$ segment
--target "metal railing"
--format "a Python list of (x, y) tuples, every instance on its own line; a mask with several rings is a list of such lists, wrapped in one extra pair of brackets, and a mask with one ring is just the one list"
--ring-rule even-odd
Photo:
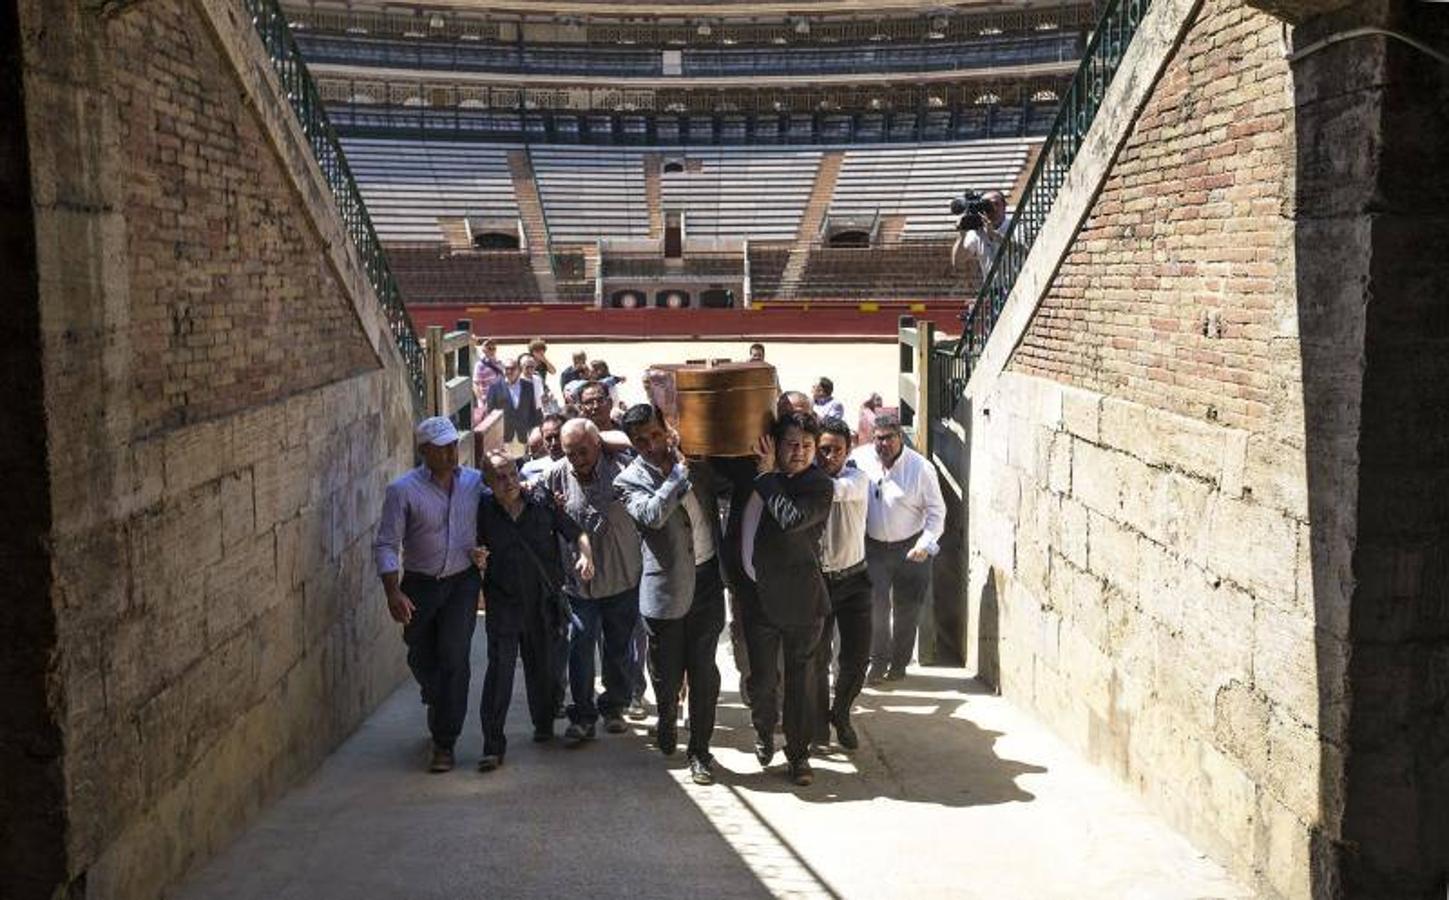
[(423, 405), (426, 383), (424, 354), (360, 192), (350, 170), (337, 137), (326, 116), (323, 100), (301, 57), (282, 8), (276, 0), (243, 0), (320, 168), (331, 189), (345, 229), (353, 241), (369, 281), (381, 303), (393, 337), (406, 366), (416, 405)]
[(1035, 241), (1044, 226), (1057, 195), (1092, 124), (1106, 92), (1152, 0), (1109, 0), (1085, 49), (1078, 69), (1062, 97), (1059, 111), (1021, 195), (1016, 210), (974, 302), (966, 316), (961, 340), (954, 346), (945, 346), (936, 352), (951, 358), (937, 364), (950, 385), (941, 396), (941, 416), (949, 416), (964, 392), (972, 366), (978, 361)]

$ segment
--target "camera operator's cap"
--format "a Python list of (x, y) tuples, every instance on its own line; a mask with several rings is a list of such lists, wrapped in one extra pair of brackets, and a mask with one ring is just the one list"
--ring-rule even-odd
[(426, 419), (419, 423), (415, 430), (415, 443), (419, 446), (426, 444), (431, 444), (437, 446), (445, 446), (458, 442), (461, 437), (452, 422), (448, 418), (441, 416), (435, 416)]

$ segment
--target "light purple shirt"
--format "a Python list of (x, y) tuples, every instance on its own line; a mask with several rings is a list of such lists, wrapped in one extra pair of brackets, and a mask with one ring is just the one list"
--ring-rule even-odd
[(832, 397), (827, 397), (824, 401), (812, 401), (813, 409), (817, 417), (821, 418), (832, 417), (843, 419), (845, 414), (842, 402)]
[(477, 544), (478, 501), (486, 490), (479, 470), (468, 467), (457, 468), (451, 495), (434, 482), (425, 466), (418, 466), (387, 485), (382, 512), (374, 543), (374, 556), (379, 575), (405, 571), (441, 578), (457, 574), (473, 564), (469, 554)]

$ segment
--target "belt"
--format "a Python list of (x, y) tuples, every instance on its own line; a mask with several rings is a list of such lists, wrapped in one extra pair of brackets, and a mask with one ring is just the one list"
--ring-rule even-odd
[(884, 541), (872, 538), (867, 535), (866, 540), (867, 544), (874, 545), (882, 548), (895, 549), (900, 547), (914, 545), (920, 537), (921, 533), (918, 531), (913, 535), (903, 539), (895, 541)]
[(867, 563), (863, 560), (843, 570), (831, 571), (826, 571), (822, 573), (826, 581), (830, 583), (839, 583), (866, 571), (867, 567)]
[(477, 572), (476, 568), (470, 564), (470, 565), (459, 571), (447, 576), (434, 576), (411, 570), (404, 570), (403, 577), (413, 579), (418, 579), (430, 582), (442, 582), (451, 580), (467, 574), (471, 572)]

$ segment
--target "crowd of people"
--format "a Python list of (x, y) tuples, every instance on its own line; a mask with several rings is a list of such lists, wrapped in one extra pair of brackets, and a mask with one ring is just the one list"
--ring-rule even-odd
[[(931, 465), (905, 444), (898, 419), (872, 396), (853, 430), (828, 378), (819, 378), (810, 393), (782, 392), (773, 423), (746, 457), (686, 458), (677, 433), (654, 404), (620, 405), (608, 367), (579, 353), (561, 374), (548, 362), (542, 340), (517, 359), (499, 361), (491, 341), (480, 345), (478, 394), (485, 408), (503, 410), (505, 446), (489, 450), (478, 469), (458, 465), (459, 433), (446, 417), (426, 418), (415, 430), (421, 464), (387, 486), (374, 552), (390, 614), (401, 626), (408, 662), (420, 688), (432, 741), (429, 771), (454, 768), (454, 746), (466, 718), (471, 644), (479, 607), (483, 610), (488, 654), (480, 711), (483, 745), (479, 771), (497, 770), (507, 756), (505, 725), (520, 658), (535, 742), (553, 741), (560, 711), (568, 722), (562, 738), (576, 744), (628, 730), (627, 720), (648, 718), (643, 702), (646, 674), (655, 696), (654, 744), (666, 756), (678, 751), (681, 706), (689, 734), (685, 752), (693, 781), (713, 784), (716, 766), (710, 747), (721, 684), (715, 653), (727, 626), (761, 767), (772, 765), (777, 726), (783, 726), (785, 773), (800, 787), (814, 781), (809, 757), (835, 740), (847, 752), (860, 746), (851, 711), (864, 685), (904, 679), (930, 588), (930, 563), (944, 526), (945, 506)], [(557, 374), (561, 396), (552, 395), (546, 377)]]

